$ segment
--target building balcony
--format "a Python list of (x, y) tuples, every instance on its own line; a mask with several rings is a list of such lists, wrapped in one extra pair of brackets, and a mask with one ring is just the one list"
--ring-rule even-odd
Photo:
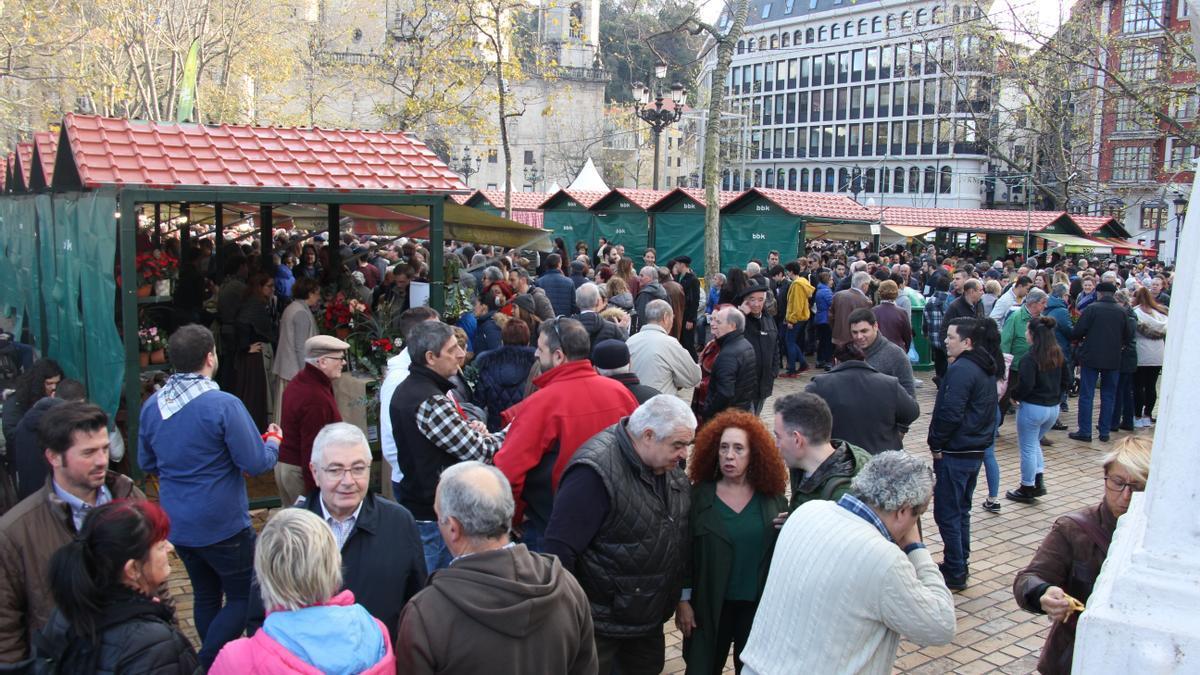
[(600, 68), (556, 66), (530, 68), (530, 74), (539, 78), (584, 82), (608, 83), (611, 79), (610, 73), (606, 70)]
[(382, 56), (374, 53), (348, 52), (321, 52), (318, 56), (318, 61), (323, 64), (328, 65), (332, 64), (362, 66), (378, 65), (382, 60)]

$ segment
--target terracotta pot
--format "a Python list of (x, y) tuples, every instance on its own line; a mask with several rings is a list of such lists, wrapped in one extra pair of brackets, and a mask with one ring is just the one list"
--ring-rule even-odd
[(150, 352), (141, 351), (139, 355), (140, 366), (144, 368), (150, 364)]
[(151, 364), (162, 364), (166, 362), (165, 351), (160, 348), (149, 353), (149, 359)]
[(142, 285), (137, 287), (137, 297), (150, 297), (152, 293), (152, 286), (148, 285)]
[(336, 337), (344, 341), (349, 336), (351, 332), (350, 328), (346, 327), (337, 327), (335, 330)]

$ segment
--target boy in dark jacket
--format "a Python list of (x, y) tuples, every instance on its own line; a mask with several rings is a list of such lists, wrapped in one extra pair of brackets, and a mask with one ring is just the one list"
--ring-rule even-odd
[(970, 512), (975, 486), (986, 448), (993, 443), (997, 402), (995, 380), (996, 364), (986, 352), (973, 349), (972, 337), (978, 325), (978, 320), (964, 317), (953, 320), (946, 328), (946, 349), (948, 358), (952, 360), (939, 386), (928, 434), (928, 444), (933, 455), (936, 478), (934, 489), (934, 516), (944, 543), (944, 559), (940, 566), (948, 588), (961, 591), (967, 586), (970, 543)]

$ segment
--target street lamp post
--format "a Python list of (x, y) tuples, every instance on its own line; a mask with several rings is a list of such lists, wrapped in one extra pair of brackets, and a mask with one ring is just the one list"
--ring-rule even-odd
[(462, 175), (465, 183), (469, 185), (470, 177), (481, 170), (482, 157), (478, 152), (472, 158), (470, 146), (464, 146), (462, 155), (459, 159), (458, 165), (451, 167), (453, 171)]
[(544, 174), (535, 166), (526, 166), (524, 169), (524, 176), (526, 181), (531, 185), (534, 192), (537, 192), (537, 186), (544, 178)]
[(1188, 200), (1181, 195), (1183, 194), (1177, 194), (1173, 202), (1175, 209), (1176, 226), (1175, 230), (1173, 263), (1178, 266), (1178, 261), (1180, 238), (1183, 221), (1185, 217), (1188, 204)]
[(649, 124), (654, 135), (654, 153), (653, 186), (655, 190), (660, 189), (661, 134), (664, 129), (681, 118), (687, 92), (683, 85), (677, 82), (672, 85), (670, 96), (674, 105), (671, 110), (664, 109), (664, 98), (660, 82), (667, 76), (667, 63), (659, 62), (655, 67), (655, 83), (654, 105), (650, 108), (651, 88), (640, 82), (633, 83), (634, 111), (639, 118)]

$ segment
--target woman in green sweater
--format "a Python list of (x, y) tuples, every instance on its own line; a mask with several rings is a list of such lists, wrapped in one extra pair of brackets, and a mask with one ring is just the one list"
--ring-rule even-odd
[(737, 671), (742, 670), (738, 656), (748, 637), (767, 575), (777, 533), (773, 520), (788, 509), (786, 500), (787, 468), (770, 433), (756, 416), (746, 411), (730, 410), (717, 415), (699, 430), (688, 469), (692, 485), (689, 521), (691, 556), (685, 577), (683, 597), (677, 609), (676, 624), (685, 639), (683, 649), (688, 674), (722, 673), (732, 642)]

